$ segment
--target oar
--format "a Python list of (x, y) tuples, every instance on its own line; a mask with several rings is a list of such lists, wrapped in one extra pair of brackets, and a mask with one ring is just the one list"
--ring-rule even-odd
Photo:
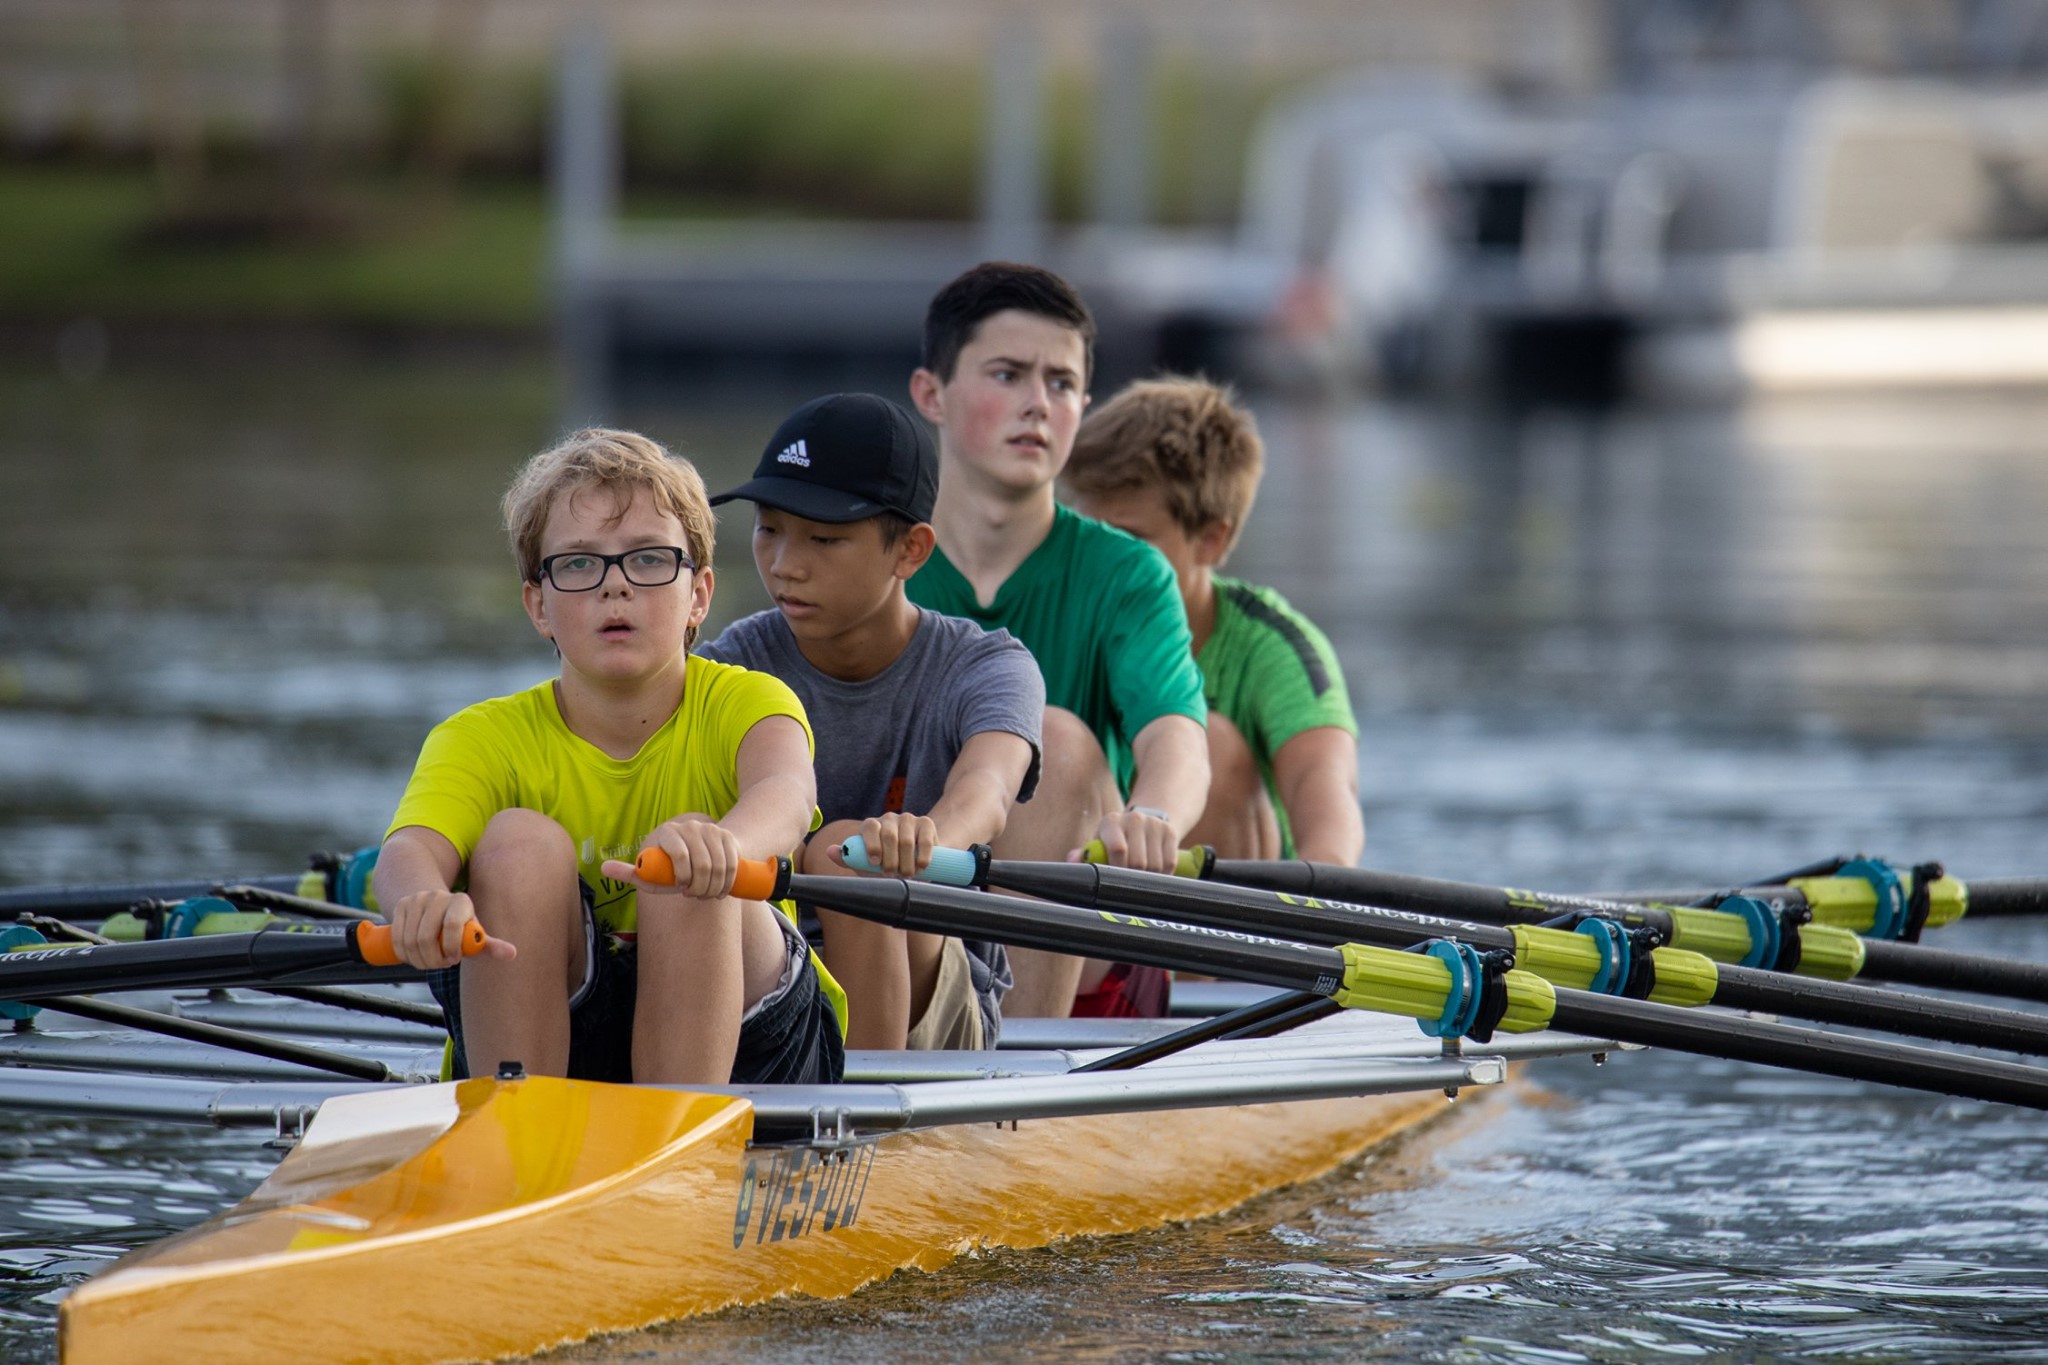
[(326, 908), (305, 913), (335, 915), (344, 908), (373, 911), (378, 909), (369, 884), (380, 850), (374, 844), (351, 853), (319, 852), (310, 856), (307, 871), (291, 874), (271, 874), (242, 878), (41, 886), (0, 890), (0, 920), (28, 912), (72, 919), (96, 919), (113, 915), (145, 901), (172, 902), (221, 894), (225, 886), (307, 898)]
[[(79, 993), (193, 987), (295, 985), (344, 981), (409, 980), (420, 974), (412, 969), (382, 970), (401, 966), (387, 925), (353, 922), (337, 924), (281, 924), (252, 933), (158, 940), (139, 943), (82, 944), (20, 949), (0, 954), (0, 1001), (25, 1001)], [(474, 920), (466, 928), (462, 946), (465, 956), (481, 951), (489, 941)]]
[(1969, 883), (1969, 913), (1972, 918), (2015, 916), (2048, 913), (2048, 878), (2006, 878), (2002, 879), (1972, 879)]
[[(438, 1005), (425, 1005), (394, 997), (327, 986), (274, 987), (257, 988), (260, 992), (437, 1028), (444, 1024), (444, 1014)], [(15, 926), (0, 929), (0, 949), (7, 948), (10, 928), (26, 928), (48, 941), (85, 943), (145, 942), (144, 925), (131, 915), (117, 916), (102, 924), (102, 933), (94, 933), (79, 926), (45, 916), (26, 916)], [(234, 911), (196, 916), (188, 928), (191, 936), (258, 931), (280, 921), (275, 915)], [(126, 918), (134, 932), (129, 938), (103, 932)]]
[[(755, 900), (791, 895), (896, 928), (994, 940), (1018, 946), (1210, 974), (1332, 997), (1342, 1005), (1417, 1018), (1428, 1031), (1487, 1040), (1494, 1030), (1528, 1032), (1545, 1029), (2048, 1110), (2048, 1070), (1996, 1059), (1968, 1056), (1555, 987), (1529, 972), (1507, 969), (1504, 954), (1482, 954), (1467, 946), (1436, 939), (1425, 952), (1403, 952), (1354, 943), (1332, 948), (935, 885), (894, 880), (795, 875), (782, 860), (744, 864), (733, 894)], [(666, 855), (647, 849), (639, 862), (641, 877), (656, 884), (674, 880)]]
[(380, 1062), (256, 1033), (84, 996), (62, 995), (47, 998), (43, 1003), (51, 1009), (113, 1025), (204, 1044), (369, 1081), (385, 1082), (411, 1079)]
[[(1972, 920), (2048, 913), (2048, 878), (1974, 878), (1967, 880), (1965, 903), (1967, 917)], [(1631, 903), (1662, 903), (1680, 906), (1701, 903), (1736, 893), (1802, 903), (1807, 899), (1801, 882), (1817, 879), (1765, 880), (1738, 889), (1690, 887), (1596, 893), (1603, 899)], [(1861, 906), (1867, 918), (1868, 898), (1858, 897), (1865, 903)], [(1929, 927), (1937, 927), (1937, 922), (1930, 918)], [(1844, 880), (1832, 876), (1829, 881)]]
[(302, 873), (237, 879), (179, 880), (93, 885), (66, 885), (0, 889), (0, 918), (10, 918), (25, 912), (72, 919), (96, 919), (114, 915), (145, 901), (176, 901), (213, 895), (225, 884), (255, 887), (292, 894), (304, 892)]
[[(936, 857), (926, 875), (961, 877), (963, 860), (971, 859), (979, 883), (1089, 907), (1145, 914), (1180, 922), (1251, 931), (1328, 944), (1361, 942), (1402, 949), (1440, 937), (1452, 937), (1479, 948), (1512, 952), (1519, 966), (1561, 986), (1688, 1007), (1709, 1003), (1837, 1024), (1882, 1029), (1928, 1039), (2048, 1055), (2048, 1017), (1924, 996), (1719, 964), (1694, 951), (1658, 946), (1651, 926), (1616, 929), (1612, 920), (1588, 919), (1576, 932), (1521, 924), (1506, 926), (1447, 918), (1441, 908), (1426, 913), (1346, 903), (1094, 864), (996, 861), (970, 852), (944, 861)], [(847, 865), (860, 871), (868, 861), (857, 837), (843, 849)], [(1423, 890), (1442, 892), (1432, 904), (1443, 905), (1455, 883), (1423, 883)]]
[[(1879, 893), (1862, 877), (1810, 878), (1783, 887), (1757, 887), (1725, 893), (1720, 907), (1710, 909), (1491, 887), (1299, 861), (1266, 862), (1211, 859), (1206, 849), (1184, 850), (1177, 872), (1241, 886), (1504, 923), (1539, 923), (1566, 915), (1595, 915), (1653, 929), (1671, 946), (1689, 948), (1721, 961), (1842, 980), (1856, 977), (2048, 1003), (2048, 966), (1850, 934), (1847, 926), (1871, 927)], [(1977, 911), (1980, 883), (1963, 884), (1945, 876), (1928, 883), (1931, 925)], [(1808, 914), (1825, 922), (1801, 923)]]

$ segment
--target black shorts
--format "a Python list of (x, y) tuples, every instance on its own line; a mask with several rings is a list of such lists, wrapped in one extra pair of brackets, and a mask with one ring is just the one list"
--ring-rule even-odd
[[(802, 961), (784, 987), (742, 1023), (730, 1084), (818, 1084), (840, 1082), (844, 1072), (844, 1044), (835, 1013), (823, 991), (810, 952), (780, 913), (775, 914), (788, 946), (802, 950)], [(632, 1034), (637, 992), (637, 952), (633, 943), (601, 932), (594, 922), (589, 891), (585, 886), (583, 908), (589, 952), (586, 981), (571, 1003), (569, 1076), (578, 1079), (623, 1083), (632, 1082)], [(461, 1029), (460, 967), (429, 973), (429, 987), (442, 1009), (452, 1045), (452, 1074), (457, 1080), (470, 1076)], [(500, 1059), (491, 1059), (487, 1067), (494, 1072)]]

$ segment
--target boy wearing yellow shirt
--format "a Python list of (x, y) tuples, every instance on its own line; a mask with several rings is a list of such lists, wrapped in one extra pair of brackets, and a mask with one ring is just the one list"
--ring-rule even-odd
[[(798, 699), (776, 678), (687, 655), (711, 602), (714, 522), (697, 472), (642, 435), (587, 429), (530, 461), (504, 499), (528, 619), (560, 655), (560, 676), (529, 690), (466, 708), (431, 732), (384, 841), (374, 880), (404, 961), (434, 971), (460, 1076), (519, 1060), (530, 1074), (680, 1084), (828, 1082), (843, 1074), (844, 999), (787, 918), (768, 905), (730, 895), (739, 861), (789, 853), (816, 821), (810, 731)], [(673, 887), (642, 883), (632, 865), (641, 848), (661, 848), (676, 868)], [(458, 951), (463, 924), (475, 918), (493, 939), (489, 951), (464, 961)]]

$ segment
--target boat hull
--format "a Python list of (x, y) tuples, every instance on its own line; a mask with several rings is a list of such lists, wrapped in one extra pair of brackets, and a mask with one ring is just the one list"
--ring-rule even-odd
[(837, 1297), (904, 1267), (937, 1268), (974, 1246), (1034, 1247), (1071, 1235), (1125, 1232), (1219, 1212), (1266, 1190), (1318, 1175), (1446, 1107), (1435, 1091), (970, 1124), (780, 1146), (751, 1146), (753, 1105), (739, 1097), (534, 1078), (509, 1082), (480, 1080), (330, 1101), (299, 1147), (247, 1201), (201, 1227), (133, 1254), (77, 1289), (61, 1308), (60, 1353), (67, 1365), (264, 1361), (300, 1358), (311, 1341), (332, 1361), (429, 1362), (501, 1358), (790, 1293)]

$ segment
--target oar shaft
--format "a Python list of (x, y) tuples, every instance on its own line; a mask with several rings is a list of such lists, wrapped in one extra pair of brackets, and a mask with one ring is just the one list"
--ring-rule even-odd
[(992, 861), (988, 873), (989, 883), (1027, 894), (1055, 898), (1070, 904), (1143, 914), (1207, 925), (1238, 926), (1295, 938), (1314, 938), (1333, 943), (1358, 942), (1402, 949), (1437, 937), (1456, 937), (1479, 948), (1513, 950), (1517, 941), (1509, 928), (1407, 910), (1328, 902), (1305, 895), (1293, 896), (1251, 888), (1147, 873), (1102, 864)]
[(398, 1079), (384, 1063), (242, 1030), (83, 996), (58, 996), (45, 1001), (46, 1007), (109, 1024), (215, 1046), (362, 1080), (384, 1082)]
[[(1305, 862), (1216, 860), (1210, 874), (1216, 882), (1262, 891), (1353, 902), (1496, 924), (1535, 924), (1577, 910), (1657, 930), (1665, 941), (1686, 945), (1673, 937), (1674, 912), (1624, 900), (1505, 889)], [(1862, 939), (1859, 977), (1867, 981), (1936, 987), (2048, 1004), (2048, 966), (1872, 938)], [(2000, 1047), (2035, 1047), (2039, 1040), (2020, 1025), (2019, 1033), (2033, 1040), (2025, 1044), (1997, 1041), (2003, 1025), (1995, 1016), (1971, 1020), (1961, 1011), (1952, 1013), (1950, 1031), (1932, 1032), (1903, 1028), (1920, 1036)], [(2048, 910), (2048, 882), (2018, 879), (2007, 882), (1969, 882), (1969, 915), (1976, 916), (1981, 908), (1980, 889), (1988, 887), (1993, 906), (2020, 906), (2035, 898)], [(1751, 887), (1742, 893), (1775, 904), (1804, 905), (1804, 894), (1794, 886)], [(1854, 1010), (1854, 999), (1825, 990), (1807, 993), (1809, 1001), (1830, 1001), (1837, 1010)], [(1675, 902), (1700, 898), (1705, 892), (1675, 891), (1641, 894)], [(1840, 1012), (1801, 1016), (1831, 1022), (1861, 1022)], [(1919, 1017), (1932, 1025), (1936, 1014), (1920, 1010)], [(1809, 946), (1821, 930), (1808, 928)], [(1993, 913), (2020, 913), (2002, 907)], [(1444, 931), (1464, 934), (1462, 926)]]
[(2012, 878), (2008, 879), (1972, 879), (1969, 883), (1969, 918), (2039, 914), (2048, 913), (2048, 878)]
[(1667, 914), (1643, 905), (1585, 896), (1519, 890), (1301, 861), (1217, 860), (1209, 876), (1227, 884), (1378, 907), (1388, 907), (1438, 917), (1452, 917), (1499, 925), (1538, 923), (1572, 912), (1594, 914), (1636, 926), (1654, 927), (1669, 938), (1671, 922)]
[(2039, 1109), (2048, 1109), (2048, 1071), (2016, 1063), (1859, 1038), (1560, 989), (1554, 1027), (1591, 1036), (1607, 1036), (1651, 1046)]
[(1071, 1069), (1075, 1073), (1131, 1069), (1182, 1051), (1203, 1042), (1230, 1037), (1258, 1036), (1253, 1033), (1283, 1017), (1293, 1018), (1305, 1005), (1338, 1009), (1328, 997), (1306, 992), (1280, 993), (1266, 1000), (1201, 1021), (1172, 1033), (1136, 1045)]
[[(385, 970), (396, 962), (387, 926), (353, 923), (276, 925), (253, 933), (202, 936), (131, 943), (73, 944), (0, 953), (0, 1000), (25, 1001), (64, 995), (112, 991), (226, 986), (408, 980), (419, 974), (410, 969)], [(486, 943), (481, 928), (473, 923), (464, 944), (465, 954), (480, 951)]]
[(1327, 996), (1339, 988), (1345, 973), (1344, 957), (1330, 948), (1285, 942), (1236, 931), (1170, 926), (1171, 930), (1138, 918), (947, 887), (882, 879), (794, 875), (788, 878), (788, 894), (866, 919), (908, 930), (979, 938), (1046, 951), (1107, 957), (1142, 965), (1214, 975)]
[(2048, 1002), (2048, 965), (1879, 940), (1865, 940), (1866, 973), (1873, 978), (1898, 983), (1959, 990), (2038, 1002)]
[[(116, 914), (144, 900), (181, 900), (209, 895), (222, 883), (222, 879), (143, 882), (118, 884), (29, 887), (0, 890), (0, 917), (10, 917), (25, 911), (65, 918), (93, 919)], [(301, 880), (299, 874), (236, 879), (234, 884), (287, 893), (297, 893)]]
[[(1023, 947), (1103, 956), (1170, 969), (1214, 972), (1256, 982), (1331, 996), (1346, 989), (1346, 956), (1332, 949), (1285, 943), (1249, 935), (925, 884), (879, 879), (791, 876), (786, 892), (873, 921), (907, 929), (993, 939)], [(1558, 988), (1549, 1026), (1580, 1034), (2037, 1108), (2048, 1109), (2048, 1071), (1993, 1059), (1952, 1055), (1894, 1044)]]
[[(1453, 937), (1481, 948), (1519, 948), (1515, 931), (1466, 921), (1353, 905), (1223, 883), (1195, 881), (1094, 864), (991, 861), (987, 870), (991, 884), (1082, 905), (1216, 927), (1236, 928), (1335, 945), (1352, 941), (1404, 949), (1437, 937)], [(1828, 1023), (1881, 1029), (1933, 1040), (2048, 1055), (2048, 1017), (1825, 980), (1777, 974), (1723, 963), (1713, 967), (1712, 1003)]]
[(1864, 983), (1845, 983), (1773, 973), (1720, 963), (1713, 1003), (1733, 1008), (1780, 1014), (1812, 1021), (1884, 1030), (1926, 1039), (2048, 1056), (2048, 1016), (1882, 988)]

